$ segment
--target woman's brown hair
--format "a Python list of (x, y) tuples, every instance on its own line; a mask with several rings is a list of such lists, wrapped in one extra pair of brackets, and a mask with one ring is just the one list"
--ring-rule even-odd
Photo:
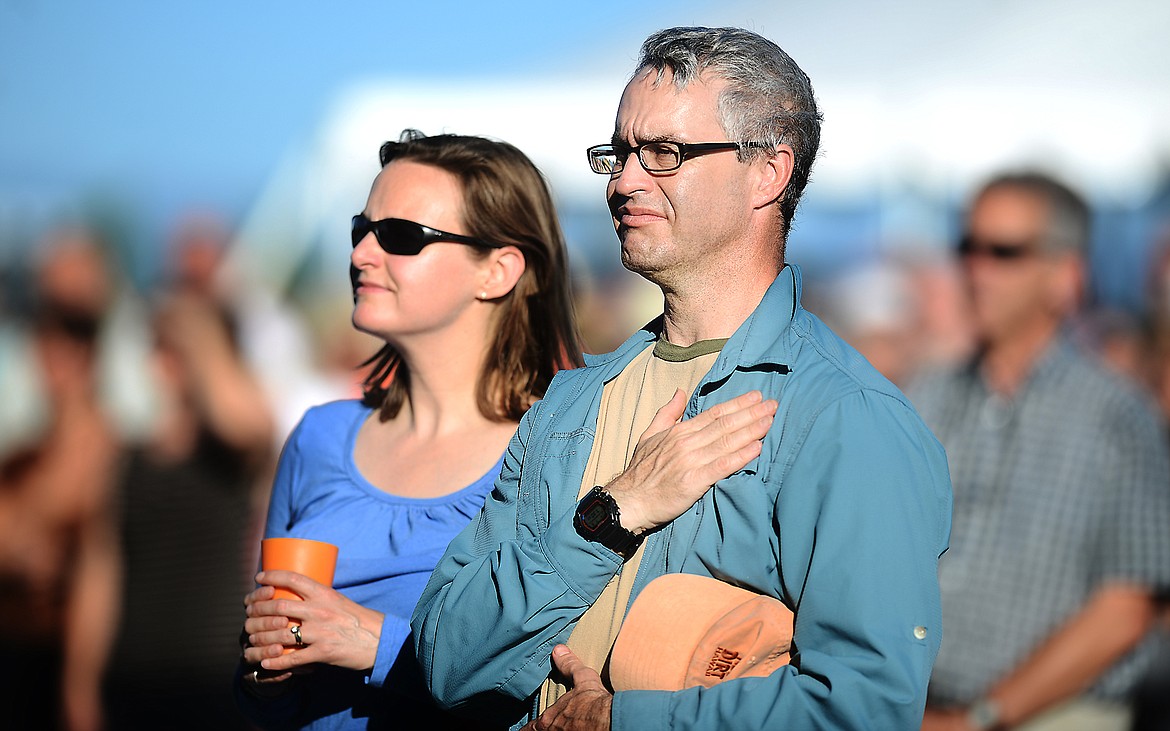
[[(415, 130), (405, 130), (397, 142), (386, 142), (380, 149), (381, 166), (400, 159), (439, 168), (457, 177), (462, 189), (465, 225), (470, 236), (497, 244), (516, 246), (524, 255), (526, 267), (512, 291), (503, 297), (494, 319), (493, 339), (476, 388), (478, 408), (487, 418), (499, 421), (518, 421), (535, 400), (542, 397), (555, 372), (582, 365), (580, 342), (573, 318), (566, 249), (548, 185), (539, 170), (520, 150), (510, 144), (481, 137), (444, 134), (428, 137)], [(373, 366), (363, 382), (363, 404), (379, 408), (382, 421), (398, 414), (408, 390), (410, 374), (398, 351), (387, 343), (364, 364)]]

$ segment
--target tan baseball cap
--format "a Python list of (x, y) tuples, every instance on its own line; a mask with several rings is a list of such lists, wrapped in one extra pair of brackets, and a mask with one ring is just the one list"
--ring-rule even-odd
[(780, 601), (772, 597), (757, 594), (712, 578), (687, 574), (668, 574), (652, 580), (635, 599), (618, 634), (609, 662), (609, 679), (614, 690), (679, 690), (695, 686), (709, 687), (731, 678), (767, 675), (788, 663), (793, 633), (793, 613)]

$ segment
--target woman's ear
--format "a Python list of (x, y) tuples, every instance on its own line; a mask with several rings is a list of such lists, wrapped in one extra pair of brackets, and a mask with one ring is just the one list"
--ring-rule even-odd
[(788, 184), (791, 179), (794, 167), (794, 152), (788, 144), (780, 144), (770, 156), (757, 160), (756, 163), (759, 174), (752, 201), (754, 208), (761, 208), (771, 205), (780, 199), (784, 193)]
[(526, 261), (523, 253), (517, 246), (506, 246), (494, 249), (484, 261), (480, 292), (476, 294), (482, 299), (486, 300), (497, 299), (510, 293), (526, 269)]

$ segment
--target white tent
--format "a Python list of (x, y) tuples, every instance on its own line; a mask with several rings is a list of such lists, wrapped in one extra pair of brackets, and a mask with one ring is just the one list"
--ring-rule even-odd
[[(1170, 4), (1154, 0), (1116, 0), (1110, 4), (1048, 0), (1021, 2), (867, 4), (837, 0), (800, 4), (766, 4), (752, 0), (668, 19), (669, 24), (741, 25), (775, 39), (809, 72), (825, 115), (823, 143), (808, 195), (829, 199), (877, 198), (897, 209), (906, 187), (929, 191), (932, 202), (956, 200), (980, 178), (1001, 167), (1036, 163), (1058, 172), (1096, 198), (1138, 205), (1166, 172), (1170, 149)], [(271, 285), (283, 285), (304, 257), (321, 246), (322, 262), (343, 272), (348, 252), (348, 217), (361, 208), (377, 168), (377, 147), (409, 126), (430, 134), (446, 131), (499, 137), (518, 145), (546, 172), (563, 208), (597, 206), (599, 232), (609, 226), (600, 207), (602, 180), (587, 170), (583, 149), (610, 137), (617, 102), (641, 37), (654, 28), (623, 28), (591, 49), (573, 49), (522, 79), (369, 82), (343, 90), (314, 140), (290, 152), (241, 230), (237, 253), (246, 271), (262, 273)], [(917, 216), (919, 226), (938, 236), (946, 213), (936, 208)]]

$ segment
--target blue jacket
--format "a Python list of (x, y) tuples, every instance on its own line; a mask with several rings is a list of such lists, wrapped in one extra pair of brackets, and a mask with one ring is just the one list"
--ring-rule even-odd
[[(753, 389), (780, 403), (760, 457), (709, 490), (690, 510), (647, 538), (632, 597), (655, 576), (675, 572), (706, 575), (781, 599), (796, 614), (792, 663), (765, 678), (737, 678), (708, 689), (618, 692), (613, 699), (613, 729), (812, 728), (845, 729), (918, 729), (942, 628), (936, 565), (950, 538), (951, 490), (944, 451), (902, 394), (800, 304), (800, 271), (790, 264), (777, 277), (754, 312), (734, 333), (688, 402), (685, 418)], [(613, 353), (589, 359), (585, 368), (558, 373), (545, 396), (524, 418), (507, 451), (501, 476), (481, 513), (453, 541), (432, 576), (411, 619), (417, 653), (431, 691), (441, 705), (483, 717), (492, 709), (518, 725), (535, 708), (534, 694), (550, 672), (552, 646), (567, 639), (574, 624), (623, 565), (616, 553), (580, 537), (572, 526), (573, 509), (594, 438), (602, 387), (656, 338), (653, 326), (639, 331)]]

